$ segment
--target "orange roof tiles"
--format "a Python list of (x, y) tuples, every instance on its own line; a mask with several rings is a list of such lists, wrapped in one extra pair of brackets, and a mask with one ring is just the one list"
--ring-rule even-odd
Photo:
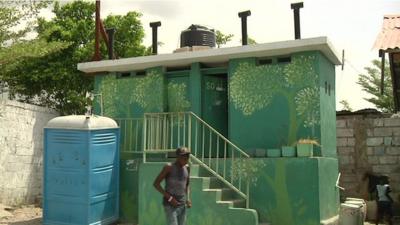
[(388, 50), (389, 49), (400, 49), (400, 14), (396, 15), (385, 15), (384, 17), (382, 29), (377, 38), (375, 42), (374, 47), (376, 49)]

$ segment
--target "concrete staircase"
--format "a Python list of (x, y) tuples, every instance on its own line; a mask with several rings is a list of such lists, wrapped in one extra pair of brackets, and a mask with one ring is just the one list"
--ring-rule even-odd
[[(191, 186), (192, 198), (196, 196), (201, 199), (192, 199), (196, 204), (200, 201), (214, 201), (214, 204), (210, 203), (204, 204), (209, 206), (212, 210), (222, 210), (224, 215), (223, 218), (224, 224), (239, 225), (259, 225), (257, 212), (253, 209), (246, 209), (246, 201), (233, 190), (228, 187), (222, 182), (207, 171), (198, 165), (191, 165)], [(189, 217), (188, 221), (191, 221)]]

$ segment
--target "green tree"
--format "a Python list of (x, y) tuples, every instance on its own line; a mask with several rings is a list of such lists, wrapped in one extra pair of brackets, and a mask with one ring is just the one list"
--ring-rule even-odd
[(352, 107), (351, 109), (349, 102), (346, 100), (341, 100), (339, 103), (342, 105), (343, 109), (343, 110), (352, 111)]
[(43, 40), (35, 39), (37, 40), (27, 40), (27, 34), (33, 30), (37, 16), (41, 9), (48, 6), (51, 1), (14, 1), (0, 0), (0, 65), (8, 64), (25, 57), (39, 57), (61, 49), (66, 47), (69, 44), (60, 42), (48, 43)]
[(372, 60), (372, 66), (365, 67), (367, 74), (360, 74), (358, 78), (358, 83), (366, 93), (367, 93), (373, 96), (369, 97), (363, 98), (373, 104), (380, 110), (384, 112), (394, 112), (393, 90), (390, 71), (389, 62), (386, 60), (385, 67), (383, 94), (381, 94), (381, 62), (378, 60)]
[[(251, 45), (258, 44), (253, 38), (249, 37), (247, 39), (248, 45)], [(242, 43), (242, 39), (241, 38), (240, 43)]]
[(227, 42), (231, 41), (233, 36), (235, 35), (231, 34), (223, 34), (221, 31), (217, 30), (216, 33), (216, 43), (218, 48), (220, 48), (221, 45), (225, 45)]
[[(80, 1), (75, 1), (61, 6), (58, 2), (55, 2), (53, 10), (55, 17), (48, 21), (43, 18), (38, 18), (36, 31), (38, 35), (37, 39), (45, 41), (49, 43), (68, 43), (67, 47), (59, 51), (36, 58), (25, 58), (17, 62), (2, 68), (1, 73), (5, 80), (9, 85), (11, 97), (19, 96), (20, 101), (37, 104), (57, 109), (61, 114), (84, 113), (86, 101), (85, 93), (93, 89), (93, 78), (77, 70), (77, 63), (91, 60), (94, 50), (95, 23), (94, 18), (95, 6), (94, 2)], [(106, 27), (113, 27), (117, 29), (115, 36), (115, 52), (118, 57), (130, 57), (144, 55), (147, 49), (141, 44), (144, 36), (144, 31), (141, 23), (139, 19), (142, 14), (135, 12), (130, 12), (123, 16), (117, 16), (111, 15), (105, 18), (104, 23)], [(103, 41), (101, 47), (102, 56), (106, 59), (107, 51)]]
[(28, 33), (32, 30), (35, 18), (38, 14), (42, 8), (47, 7), (51, 1), (18, 1), (0, 0), (0, 49), (15, 42), (25, 38)]
[(257, 44), (257, 42), (253, 39), (249, 37), (248, 38), (248, 44), (250, 45)]

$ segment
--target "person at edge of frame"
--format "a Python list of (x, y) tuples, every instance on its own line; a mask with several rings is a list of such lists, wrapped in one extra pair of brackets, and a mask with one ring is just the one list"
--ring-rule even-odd
[(380, 224), (379, 223), (386, 214), (388, 216), (387, 220), (388, 218), (389, 225), (393, 225), (392, 219), (393, 215), (392, 208), (393, 200), (389, 194), (391, 192), (391, 188), (389, 184), (389, 177), (387, 176), (382, 176), (380, 179), (379, 184), (376, 185), (377, 203), (377, 212), (376, 225)]
[[(176, 155), (177, 157), (175, 162), (166, 164), (162, 170), (156, 178), (153, 184), (156, 190), (163, 195), (163, 203), (164, 209), (166, 216), (167, 221), (167, 225), (186, 225), (186, 209), (191, 208), (192, 204), (189, 196), (190, 192), (189, 187), (190, 169), (188, 165), (188, 162), (190, 154), (190, 150), (185, 147), (180, 147), (176, 149)], [(161, 182), (165, 179), (165, 188), (161, 187)]]

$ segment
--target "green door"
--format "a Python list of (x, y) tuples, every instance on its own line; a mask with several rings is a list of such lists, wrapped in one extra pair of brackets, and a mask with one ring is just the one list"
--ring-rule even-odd
[[(227, 82), (227, 78), (226, 74), (220, 74), (218, 75), (207, 75), (203, 76), (202, 95), (202, 118), (210, 125), (216, 130), (224, 136), (227, 137), (228, 133), (227, 134), (228, 115)], [(222, 156), (222, 144), (221, 139), (218, 147), (216, 141), (217, 137), (213, 134), (210, 141), (209, 138), (204, 139), (206, 146), (212, 146), (210, 150), (212, 152), (212, 156), (216, 156), (217, 148), (220, 156)], [(210, 137), (207, 134), (206, 137)]]

